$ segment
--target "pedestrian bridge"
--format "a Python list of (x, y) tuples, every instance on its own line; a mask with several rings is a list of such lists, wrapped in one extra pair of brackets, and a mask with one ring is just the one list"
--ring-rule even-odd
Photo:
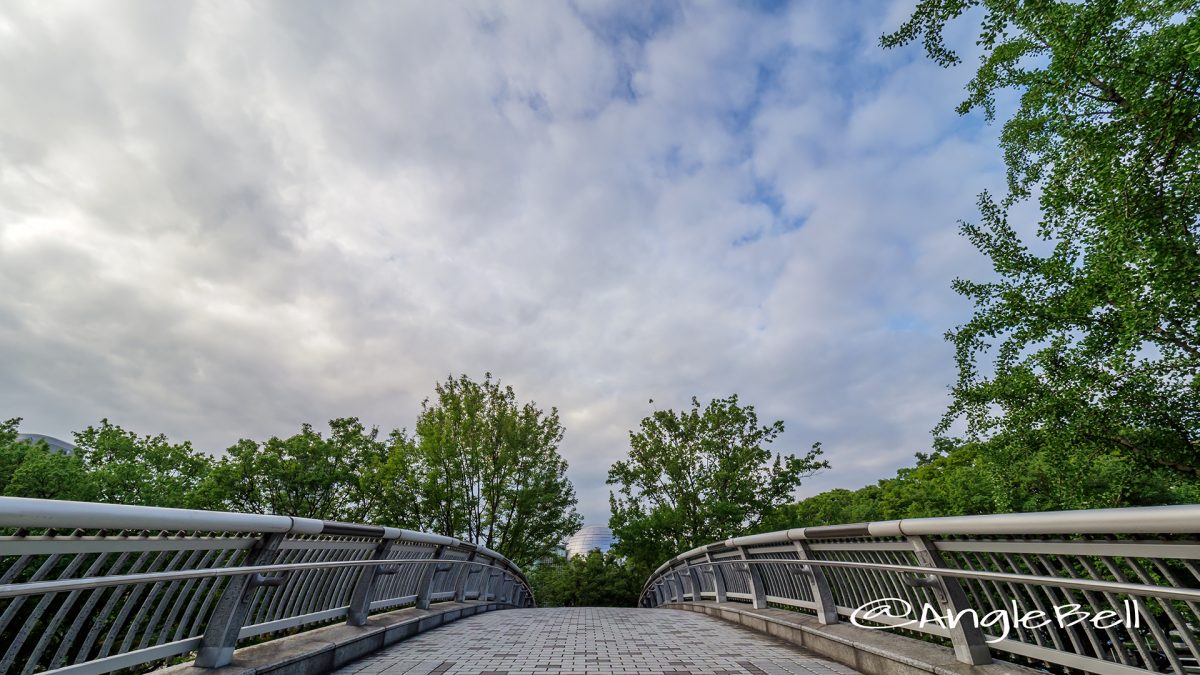
[(198, 673), (420, 672), (425, 673), (833, 673), (1008, 673), (1013, 672), (1200, 673), (1200, 505), (908, 520), (797, 529), (718, 541), (675, 556), (651, 575), (636, 609), (537, 609), (524, 572), (497, 552), (456, 539), (395, 528), (288, 517), (0, 497), (0, 674), (142, 672), (157, 668)]

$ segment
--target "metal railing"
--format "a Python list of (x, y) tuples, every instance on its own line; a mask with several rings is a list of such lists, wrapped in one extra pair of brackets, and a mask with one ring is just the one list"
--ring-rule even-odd
[(975, 665), (991, 662), (991, 654), (1053, 672), (1132, 673), (1200, 673), (1200, 505), (917, 519), (804, 528), (741, 537), (696, 548), (667, 561), (649, 577), (639, 603), (647, 608), (674, 602), (749, 603), (753, 608), (778, 607), (813, 613), (823, 625), (849, 620), (856, 625), (907, 631), (912, 636), (950, 644), (958, 660)]
[(533, 606), (533, 595), (521, 570), (497, 552), (452, 538), (394, 528), (291, 517), (0, 497), (0, 673), (102, 673), (159, 662), (195, 651), (197, 666), (215, 667), (228, 664), (239, 642), (344, 619), (351, 625), (364, 625), (370, 613), (409, 605), (424, 608), (437, 601), (485, 600), (520, 607)]

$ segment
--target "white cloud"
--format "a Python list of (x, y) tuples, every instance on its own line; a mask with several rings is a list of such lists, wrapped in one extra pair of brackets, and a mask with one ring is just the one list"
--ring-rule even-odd
[(776, 17), (729, 5), (683, 5), (663, 12), (606, 3), (168, 5), (25, 4), (0, 9), (9, 36), (0, 48), (0, 411), (25, 417), (24, 430), (63, 435), (105, 417), (142, 432), (163, 432), (216, 452), (240, 438), (294, 433), (300, 423), (353, 414), (386, 428), (411, 425), (421, 401), (446, 374), (491, 371), (542, 406), (558, 406), (568, 429), (563, 447), (588, 520), (607, 518), (605, 469), (625, 451), (627, 431), (652, 409), (734, 392), (789, 428), (783, 450), (823, 440), (835, 468), (806, 488), (861, 485), (886, 475), (926, 447), (954, 373), (941, 333), (969, 310), (948, 290), (951, 277), (977, 274), (983, 264), (956, 235), (955, 219), (972, 217), (975, 192), (998, 179), (994, 134), (953, 116), (966, 72), (935, 70), (908, 52), (880, 52), (874, 46), (880, 18), (865, 8), (810, 2)]

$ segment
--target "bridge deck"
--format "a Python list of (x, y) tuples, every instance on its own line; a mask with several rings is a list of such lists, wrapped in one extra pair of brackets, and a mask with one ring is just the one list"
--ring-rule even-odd
[(355, 662), (335, 673), (339, 675), (418, 675), (451, 674), (494, 675), (591, 673), (608, 674), (782, 675), (787, 674), (819, 675), (850, 674), (857, 672), (787, 644), (704, 615), (668, 609), (564, 608), (507, 610), (470, 617), (423, 634)]

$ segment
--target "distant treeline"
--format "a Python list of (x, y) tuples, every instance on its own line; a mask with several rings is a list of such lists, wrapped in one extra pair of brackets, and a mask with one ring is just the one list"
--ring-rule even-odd
[(985, 442), (966, 443), (958, 447), (941, 440), (935, 452), (918, 455), (916, 466), (900, 469), (896, 476), (856, 490), (834, 489), (783, 507), (766, 519), (756, 531), (769, 531), (783, 528), (923, 517), (1194, 503), (1200, 503), (1200, 480), (1193, 473), (1146, 465), (1140, 459), (1109, 444), (1055, 444), (1035, 433), (1023, 435), (1005, 434)]
[(354, 418), (334, 419), (324, 434), (306, 423), (292, 437), (237, 441), (218, 459), (196, 450), (189, 442), (173, 443), (164, 436), (140, 436), (105, 420), (74, 435), (75, 451), (69, 454), (17, 439), (17, 418), (0, 425), (0, 495), (265, 513), (382, 524), (451, 535), (498, 550), (521, 565), (552, 555), (561, 541), (580, 527), (575, 494), (557, 447), (563, 432), (556, 410), (543, 411), (531, 403), (519, 404), (511, 387), (503, 387), (488, 374), (481, 383), (462, 376), (437, 385), (434, 399), (424, 401), (414, 432), (395, 430), (385, 436)]

